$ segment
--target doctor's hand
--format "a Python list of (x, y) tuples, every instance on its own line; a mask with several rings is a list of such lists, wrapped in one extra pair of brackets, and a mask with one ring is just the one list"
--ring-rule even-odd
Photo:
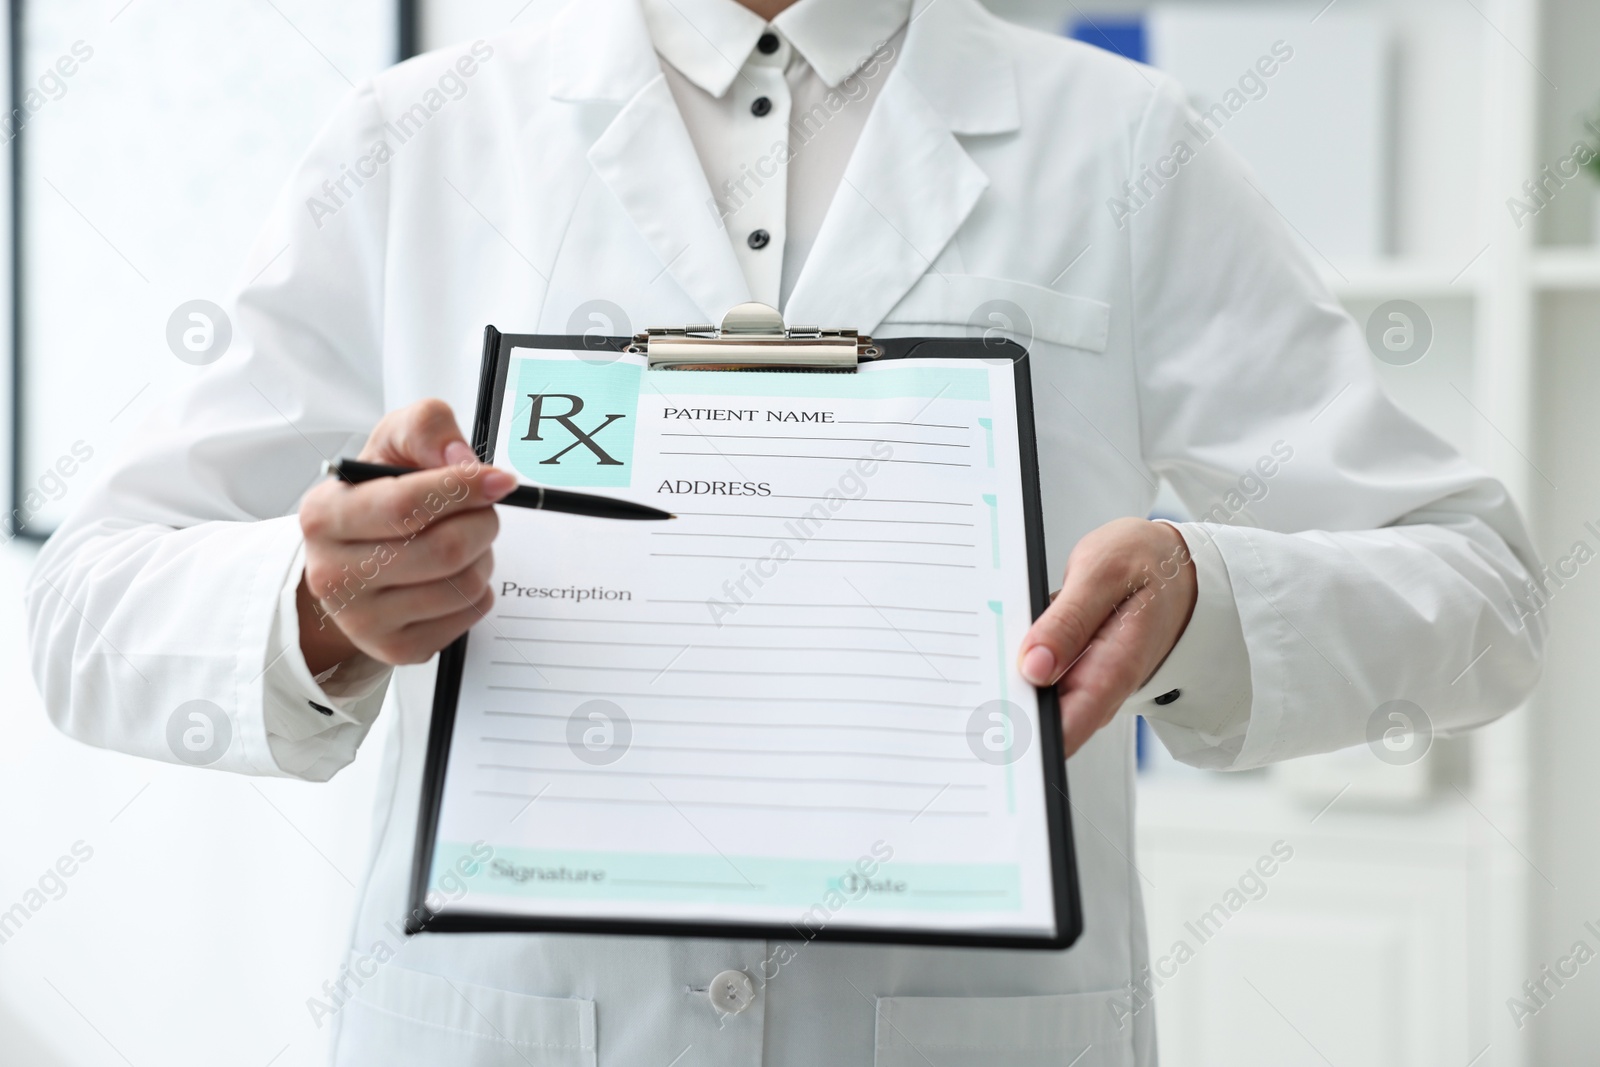
[(415, 473), (353, 485), (330, 479), (309, 491), (298, 512), (305, 540), (305, 568), (298, 595), (301, 652), (314, 676), (361, 653), (388, 664), (422, 663), (481, 619), (493, 604), (491, 546), (499, 527), (493, 505), (517, 485), (514, 475), (482, 464), (465, 440), (447, 403), (426, 399), (382, 418), (358, 458), (367, 461), (422, 468)]
[(1107, 524), (1086, 535), (1071, 552), (1061, 589), (1024, 638), (1018, 664), (1025, 679), (1038, 686), (1057, 685), (1066, 755), (1070, 756), (1114, 716), (1121, 704), (1153, 675), (1185, 631), (1197, 598), (1196, 570), (1182, 535), (1171, 525), (1126, 517)]

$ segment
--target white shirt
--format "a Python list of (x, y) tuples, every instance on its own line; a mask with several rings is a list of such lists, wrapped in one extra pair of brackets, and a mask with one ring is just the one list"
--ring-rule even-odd
[[(735, 0), (640, 0), (651, 40), (714, 196), (706, 208), (721, 219), (754, 300), (784, 308), (881, 87), (899, 55), (912, 0), (800, 0), (768, 23)], [(1167, 659), (1127, 704), (1154, 721), (1182, 725), (1184, 736), (1161, 731), (1169, 746), (1196, 731), (1212, 745), (1242, 736), (1248, 723), (1251, 691), (1249, 657), (1225, 562), (1198, 524), (1177, 524), (1197, 565), (1198, 599), (1187, 629)], [(268, 681), (271, 693), (269, 724), (276, 754), (293, 762), (292, 745), (327, 730), (368, 723), (379, 711), (389, 670), (361, 655), (314, 681), (300, 652), (295, 596), (301, 570), (297, 564), (280, 600)]]
[[(735, 0), (643, 0), (643, 8), (654, 46), (707, 178), (753, 299), (782, 309), (809, 252), (875, 99), (898, 54), (911, 0), (860, 3), (849, 0), (803, 0), (782, 12), (770, 25)], [(768, 234), (771, 241), (756, 249), (748, 239), (758, 229)], [(760, 50), (763, 37), (777, 45), (770, 54)], [(755, 114), (758, 100), (767, 100), (770, 110)]]

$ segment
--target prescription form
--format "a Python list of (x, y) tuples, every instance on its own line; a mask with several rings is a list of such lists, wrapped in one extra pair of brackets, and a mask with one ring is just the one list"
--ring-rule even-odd
[(1056, 929), (1046, 811), (1052, 789), (1040, 757), (1038, 698), (1015, 667), (1017, 648), (1032, 619), (1015, 380), (1010, 359), (899, 359), (865, 364), (855, 373), (648, 370), (641, 355), (517, 349), (510, 356), (490, 459), (529, 482), (583, 488), (673, 511), (672, 522), (626, 522), (501, 508), (492, 611), (470, 631), (445, 766), (428, 880), (430, 906), (439, 912), (823, 928), (1006, 932), (1049, 937)]

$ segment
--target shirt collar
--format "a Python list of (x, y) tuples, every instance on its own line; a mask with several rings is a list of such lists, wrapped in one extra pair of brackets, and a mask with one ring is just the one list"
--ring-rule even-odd
[[(684, 76), (713, 96), (722, 97), (769, 24), (735, 0), (640, 0), (655, 50)], [(771, 24), (802, 56), (831, 89), (864, 64), (877, 47), (906, 23), (913, 0), (800, 0), (779, 14)]]

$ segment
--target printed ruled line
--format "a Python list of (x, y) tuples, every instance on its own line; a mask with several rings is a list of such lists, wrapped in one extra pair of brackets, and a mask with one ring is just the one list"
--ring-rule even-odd
[[(876, 632), (895, 632), (958, 637), (978, 637), (977, 633), (969, 632), (900, 628), (885, 626), (807, 624), (773, 623), (724, 623), (669, 620), (647, 620), (599, 618), (534, 617), (530, 616), (498, 615), (498, 619), (510, 621), (538, 621), (568, 623), (597, 623), (609, 625), (645, 625), (671, 627), (712, 627), (722, 629), (801, 629), (856, 630)], [(757, 605), (746, 603), (746, 607)]]
[[(895, 611), (915, 611), (935, 613), (969, 615), (975, 616), (980, 613), (975, 610), (856, 603), (852, 604), (751, 601), (746, 603), (741, 607), (796, 608), (810, 608), (849, 609)], [(651, 603), (673, 603), (703, 606), (704, 602), (699, 600), (656, 598), (650, 598), (645, 601)], [(963, 636), (977, 636), (974, 634), (963, 634)]]
[(971, 448), (969, 443), (915, 441), (911, 440), (847, 437), (780, 435), (773, 435), (664, 432), (659, 436), (674, 437), (765, 440), (782, 440), (805, 441), (815, 443), (852, 442), (899, 444), (952, 448)]
[[(767, 887), (762, 885), (722, 882), (690, 881), (654, 879), (631, 879), (608, 877), (607, 884), (650, 887), (693, 889), (730, 889), (764, 891)], [(667, 1066), (673, 1067), (677, 1060)]]
[[(971, 763), (973, 759), (970, 753), (952, 756), (895, 752), (861, 751), (737, 748), (710, 746), (647, 745), (634, 743), (628, 751), (648, 751), (690, 753), (710, 755), (840, 758), (853, 758), (918, 762), (955, 763)], [(564, 749), (571, 748), (565, 739), (559, 741), (482, 736), (478, 739), (483, 743), (496, 743)]]
[[(654, 718), (633, 718), (632, 722), (639, 724), (737, 729), (809, 729), (862, 730), (953, 737), (966, 737), (966, 730), (945, 730), (923, 727), (910, 727), (865, 723), (760, 722), (742, 721), (689, 720)], [(483, 715), (565, 722), (571, 718), (565, 714), (484, 709)]]
[[(632, 699), (696, 700), (703, 701), (737, 701), (747, 705), (752, 698), (742, 695), (718, 694), (689, 694), (658, 692), (632, 692), (586, 689), (572, 689), (493, 684), (485, 686), (488, 690), (527, 693), (542, 693), (591, 697), (605, 696)], [(962, 704), (954, 705), (920, 701), (891, 700), (866, 697), (792, 697), (765, 695), (759, 698), (762, 704), (793, 703), (810, 705), (833, 704), (860, 705), (958, 712), (964, 715), (972, 711), (969, 706)]]
[[(807, 539), (806, 543), (892, 544), (946, 547), (975, 548), (975, 543), (913, 541), (900, 539), (863, 539), (813, 537)], [(751, 539), (771, 542), (772, 538), (771, 534), (738, 534), (728, 533), (651, 531), (651, 536), (686, 537), (714, 537), (740, 539)]]
[[(656, 667), (635, 667), (612, 665), (584, 665), (578, 664), (519, 662), (490, 660), (491, 665), (514, 667), (542, 668), (567, 670), (642, 673), (658, 674), (662, 671)], [(827, 677), (831, 679), (842, 678), (926, 682), (960, 685), (978, 685), (978, 682), (958, 679), (932, 679), (922, 676), (829, 671)], [(771, 676), (816, 677), (817, 671), (783, 671), (777, 670), (747, 671), (701, 668), (673, 667), (675, 674), (700, 674), (767, 677)]]
[[(628, 771), (611, 768), (549, 768), (490, 763), (479, 763), (478, 769), (547, 774), (562, 774), (592, 776), (596, 775), (672, 779), (695, 779), (749, 782), (783, 782), (799, 784), (860, 786), (878, 788), (939, 788), (945, 783), (856, 778), (762, 775), (737, 775), (691, 772)], [(948, 789), (985, 790), (982, 784), (951, 784)]]
[[(787, 645), (771, 646), (718, 645), (693, 645), (689, 648), (715, 652), (736, 651), (857, 653), (876, 655), (913, 655), (917, 653), (901, 649), (888, 649), (852, 647), (806, 646)], [(498, 641), (606, 647), (664, 648), (681, 649), (685, 647), (683, 642), (641, 642), (515, 637), (495, 634), (492, 639)], [(929, 655), (974, 661), (979, 659), (978, 655), (944, 652), (930, 652)]]
[[(825, 559), (801, 557), (790, 557), (788, 562), (811, 563), (817, 564), (926, 566), (962, 569), (974, 569), (974, 564), (966, 564), (926, 561), (877, 559)], [(732, 556), (719, 554), (669, 553), (658, 552), (649, 554), (654, 557), (715, 559), (750, 561), (767, 560), (769, 556), (753, 557)]]
[[(848, 498), (854, 503), (898, 503), (922, 505), (973, 507), (971, 502), (961, 502), (926, 500), (916, 500), (900, 498), (883, 498), (861, 497), (859, 498)], [(835, 499), (826, 495), (790, 494), (775, 494), (770, 494), (766, 499), (793, 499), (822, 500)]]
[(729, 457), (752, 458), (788, 459), (810, 461), (822, 460), (839, 461), (866, 461), (884, 463), (896, 463), (912, 465), (934, 465), (952, 467), (970, 468), (973, 464), (947, 461), (942, 461), (838, 455), (781, 454), (710, 452), (675, 451), (662, 450), (659, 455), (725, 458)]
[(840, 516), (828, 516), (820, 520), (815, 516), (799, 515), (795, 516), (742, 512), (731, 513), (684, 511), (676, 511), (678, 516), (751, 518), (756, 519), (774, 519), (782, 521), (802, 521), (835, 523), (852, 522), (903, 525), (928, 525), (974, 527), (974, 523), (953, 521), (861, 518), (855, 518)]
[[(767, 804), (737, 801), (722, 801), (654, 800), (645, 798), (553, 797), (546, 795), (542, 801), (552, 803), (605, 804), (668, 807), (687, 807), (822, 813), (852, 813), (910, 815), (915, 814), (915, 809), (848, 805), (799, 805)], [(928, 812), (929, 816), (954, 817), (987, 817), (988, 811), (946, 811)], [(526, 794), (481, 790), (476, 790), (476, 795), (524, 799)]]
[(838, 420), (835, 425), (889, 425), (912, 426), (924, 428), (933, 428), (963, 430), (969, 429), (967, 425), (929, 424), (912, 421), (880, 420)]

